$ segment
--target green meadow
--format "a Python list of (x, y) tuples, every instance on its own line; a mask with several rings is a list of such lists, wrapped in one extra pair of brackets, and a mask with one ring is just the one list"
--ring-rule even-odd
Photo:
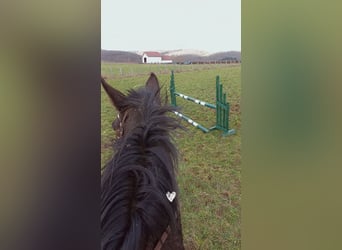
[[(163, 89), (162, 94), (169, 94), (170, 71), (175, 70), (176, 91), (215, 104), (215, 77), (219, 75), (231, 107), (230, 118), (230, 128), (236, 129), (236, 134), (224, 138), (221, 131), (213, 131), (206, 134), (182, 120), (182, 124), (188, 129), (184, 131), (176, 131), (174, 135), (175, 142), (180, 153), (178, 175), (178, 182), (180, 189), (181, 214), (182, 218), (184, 242), (186, 249), (241, 249), (241, 243), (241, 148), (241, 113), (240, 109), (241, 87), (241, 66), (229, 64), (187, 65), (161, 65), (121, 64), (107, 63), (103, 62), (101, 67), (102, 73), (110, 84), (125, 93), (131, 88), (135, 88), (144, 85), (150, 72), (155, 72)], [(112, 156), (113, 152), (112, 145), (115, 136), (111, 125), (116, 116), (116, 112), (102, 88), (101, 101), (101, 155), (102, 167)], [(188, 116), (195, 121), (207, 127), (215, 126), (215, 111), (177, 97), (177, 103), (181, 108), (181, 112)]]

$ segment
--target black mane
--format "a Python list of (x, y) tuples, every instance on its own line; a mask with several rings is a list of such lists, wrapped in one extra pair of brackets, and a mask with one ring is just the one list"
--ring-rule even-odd
[(112, 160), (106, 165), (101, 182), (102, 193), (101, 198), (101, 218), (102, 250), (126, 249), (128, 250), (153, 248), (169, 224), (174, 229), (176, 220), (176, 212), (178, 208), (178, 198), (171, 203), (166, 197), (166, 193), (174, 191), (178, 194), (178, 189), (175, 174), (177, 166), (177, 151), (172, 142), (171, 132), (180, 126), (178, 121), (168, 115), (168, 113), (174, 111), (173, 107), (166, 105), (161, 106), (156, 94), (145, 88), (137, 90), (130, 90), (127, 100), (123, 105), (126, 109), (131, 108), (136, 110), (142, 118), (127, 135), (117, 140), (114, 146), (115, 154)]

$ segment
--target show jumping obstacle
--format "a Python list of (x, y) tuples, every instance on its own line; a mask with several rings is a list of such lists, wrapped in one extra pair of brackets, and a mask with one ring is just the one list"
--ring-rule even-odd
[(176, 97), (178, 96), (186, 100), (191, 101), (197, 104), (216, 110), (216, 125), (210, 128), (207, 128), (196, 122), (191, 119), (183, 114), (176, 111), (174, 113), (178, 116), (185, 120), (197, 128), (201, 129), (203, 132), (207, 133), (215, 129), (223, 131), (223, 136), (235, 134), (235, 129), (229, 129), (229, 114), (230, 108), (229, 104), (226, 100), (226, 93), (222, 93), (222, 86), (219, 76), (216, 76), (216, 105), (203, 101), (197, 99), (180, 93), (176, 92), (175, 85), (174, 73), (172, 70), (171, 74), (170, 87), (171, 105), (177, 106)]

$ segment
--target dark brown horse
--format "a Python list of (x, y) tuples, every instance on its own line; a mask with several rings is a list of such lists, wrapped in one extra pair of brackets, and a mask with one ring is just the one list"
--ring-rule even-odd
[(177, 150), (172, 142), (171, 132), (180, 127), (179, 122), (167, 114), (174, 111), (173, 107), (163, 104), (160, 95), (160, 87), (156, 76), (152, 72), (145, 86), (137, 90), (130, 90), (127, 96), (111, 86), (102, 78), (101, 82), (111, 101), (119, 113), (113, 123), (113, 127), (117, 135), (117, 139), (114, 145), (115, 153), (111, 161), (106, 164), (101, 181), (101, 244), (103, 250), (114, 250), (121, 249), (125, 250), (184, 249), (183, 243), (179, 202), (179, 192), (176, 180), (177, 158)]

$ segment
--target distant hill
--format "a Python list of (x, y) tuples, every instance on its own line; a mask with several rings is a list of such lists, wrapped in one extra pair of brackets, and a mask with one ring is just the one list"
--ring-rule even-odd
[(172, 50), (161, 52), (163, 53), (170, 56), (174, 56), (191, 55), (202, 56), (206, 56), (210, 55), (210, 53), (206, 51), (201, 50), (189, 49), (180, 49), (176, 50)]
[(241, 61), (241, 52), (235, 51), (230, 51), (226, 52), (220, 52), (213, 54), (212, 54), (208, 56), (207, 57), (208, 60), (226, 60), (226, 58), (236, 58), (236, 60)]
[(140, 63), (141, 61), (141, 56), (137, 54), (132, 52), (122, 51), (115, 51), (105, 50), (101, 50), (101, 60), (104, 61), (109, 62), (128, 63)]
[[(171, 50), (169, 51), (159, 51), (165, 55), (169, 55), (175, 63), (190, 62), (200, 62), (211, 61), (230, 60), (234, 60), (241, 61), (241, 52), (235, 51), (220, 52), (211, 54), (204, 51), (188, 50)], [(142, 52), (113, 51), (105, 50), (101, 50), (101, 59), (102, 61), (122, 63), (141, 63), (141, 58)]]
[(192, 62), (200, 62), (211, 61), (230, 60), (234, 60), (241, 61), (241, 52), (233, 51), (229, 51), (227, 52), (220, 52), (212, 54), (207, 55), (205, 56), (201, 56), (197, 54), (185, 54), (177, 56), (173, 56), (172, 59), (173, 57), (174, 62), (187, 62), (185, 61)]

